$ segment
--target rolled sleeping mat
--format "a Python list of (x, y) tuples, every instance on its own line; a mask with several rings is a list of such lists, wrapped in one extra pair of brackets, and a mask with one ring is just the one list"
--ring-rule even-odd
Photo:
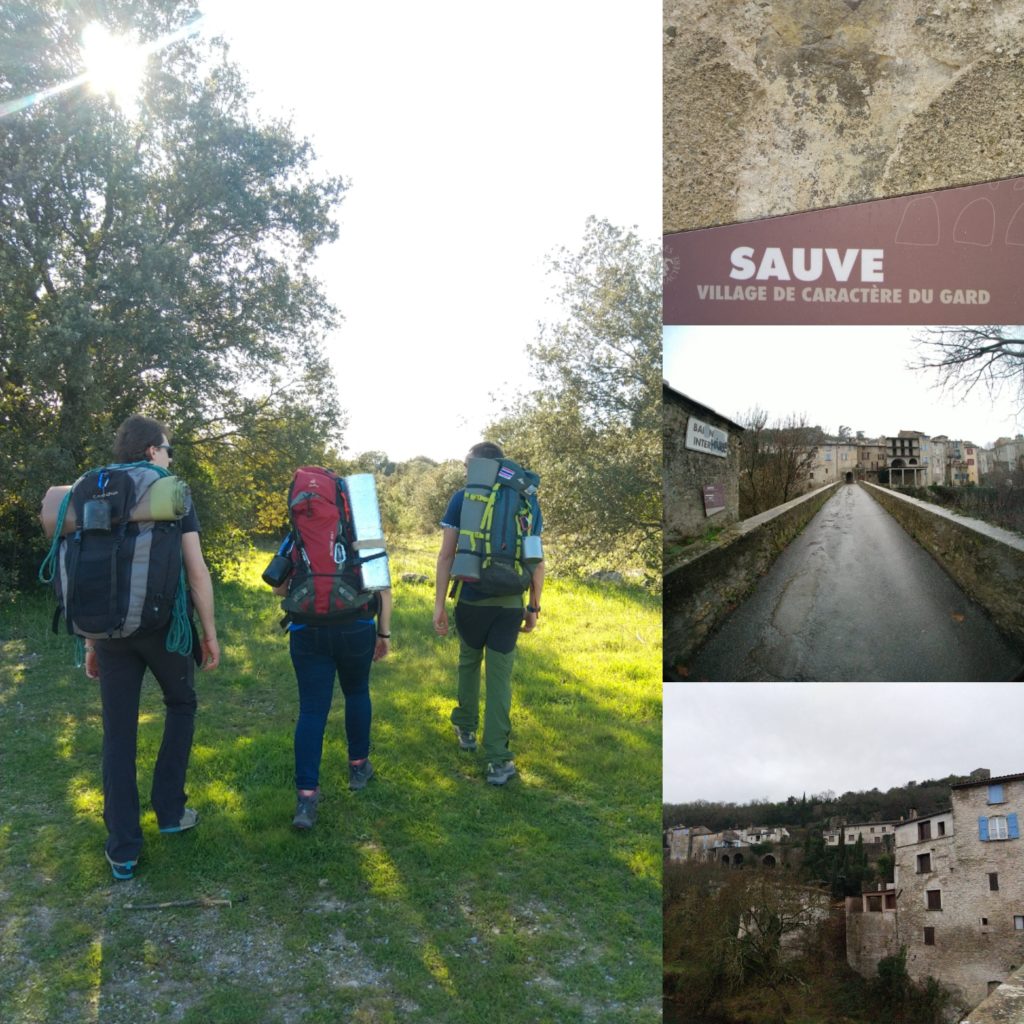
[(366, 592), (391, 588), (391, 580), (374, 477), (370, 474), (355, 474), (344, 477), (349, 499), (355, 536), (354, 548), (360, 560), (364, 560), (360, 566), (363, 588)]
[(495, 478), (504, 485), (510, 487), (519, 493), (528, 496), (536, 494), (540, 480), (539, 475), (525, 469), (510, 459), (502, 459)]
[(467, 480), (460, 518), (458, 539), (451, 574), (453, 578), (474, 582), (480, 579), (482, 548), (479, 537), (488, 500), (500, 468), (499, 460), (470, 458), (467, 463)]
[[(168, 521), (178, 519), (185, 515), (192, 503), (188, 485), (177, 476), (160, 477), (153, 483), (131, 511), (128, 521)], [(52, 539), (61, 505), (65, 496), (71, 489), (71, 485), (58, 485), (49, 488), (43, 498), (40, 517), (46, 537)], [(75, 532), (78, 527), (73, 503), (69, 502), (65, 514), (61, 536), (67, 536)]]

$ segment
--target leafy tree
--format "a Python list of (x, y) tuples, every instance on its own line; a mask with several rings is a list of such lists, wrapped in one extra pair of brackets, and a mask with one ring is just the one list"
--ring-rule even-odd
[(661, 261), (659, 247), (593, 216), (587, 222), (582, 248), (576, 252), (563, 249), (548, 259), (563, 317), (541, 326), (537, 340), (529, 346), (533, 371), (540, 385), (489, 427), (486, 435), (541, 475), (545, 526), (560, 539), (559, 564), (566, 569), (595, 561), (625, 564), (638, 561), (654, 576), (660, 576), (662, 511), (660, 361), (661, 311)]
[[(150, 60), (139, 98), (139, 117), (127, 117), (105, 96), (77, 88), (0, 117), (0, 471), (11, 494), (0, 507), (0, 541), (32, 542), (22, 531), (26, 516), (34, 513), (42, 484), (72, 480), (86, 466), (107, 460), (112, 432), (124, 417), (139, 410), (165, 419), (201, 461), (220, 471), (223, 438), (269, 437), (277, 423), (279, 448), (291, 434), (327, 429), (326, 440), (337, 440), (341, 414), (330, 388), (307, 389), (326, 372), (318, 340), (338, 319), (310, 271), (317, 249), (337, 236), (334, 212), (345, 190), (341, 179), (316, 177), (311, 146), (280, 122), (258, 123), (249, 111), (247, 87), (221, 45), (193, 36), (174, 42)], [(79, 72), (81, 30), (98, 12), (114, 35), (133, 29), (147, 43), (187, 24), (199, 12), (189, 0), (114, 0), (102, 5), (69, 5), (53, 0), (11, 0), (0, 12), (0, 99), (30, 95), (67, 81)], [(280, 396), (301, 382), (304, 386), (300, 413), (284, 414)]]

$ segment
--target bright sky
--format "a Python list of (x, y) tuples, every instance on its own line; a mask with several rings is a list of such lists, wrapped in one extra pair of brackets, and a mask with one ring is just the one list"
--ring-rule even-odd
[(918, 430), (932, 437), (939, 434), (989, 447), (996, 438), (1024, 433), (1024, 411), (1008, 390), (995, 400), (981, 387), (966, 397), (947, 394), (937, 389), (935, 372), (910, 371), (907, 366), (921, 354), (911, 339), (923, 329), (911, 327), (816, 327), (812, 326), (710, 327), (665, 327), (663, 339), (664, 375), (671, 386), (733, 420), (757, 405), (769, 412), (769, 421), (795, 413), (833, 433), (841, 423), (872, 437), (895, 435), (899, 430)]
[(666, 683), (663, 688), (663, 765), (665, 802), (676, 803), (699, 799), (742, 802), (765, 797), (774, 801), (832, 789), (837, 795), (852, 790), (887, 789), (907, 783), (989, 768), (994, 776), (1024, 772), (1024, 754), (1018, 733), (1024, 717), (1024, 687), (1014, 683), (980, 684), (712, 684)]
[(325, 169), (352, 182), (340, 210), (341, 238), (318, 266), (328, 294), (347, 319), (328, 345), (350, 426), (346, 438), (350, 453), (377, 449), (400, 461), (422, 453), (435, 459), (461, 458), (504, 398), (526, 389), (529, 369), (526, 344), (536, 338), (538, 322), (557, 320), (543, 258), (561, 246), (578, 251), (589, 214), (658, 241), (661, 233), (660, 177), (661, 5), (654, 0), (623, 4), (528, 0), (510, 7), (455, 0), (440, 5), (401, 0), (387, 4), (324, 0), (286, 5), (258, 0), (199, 0), (212, 28), (226, 36), (265, 114), (291, 113), (297, 133), (310, 137)]

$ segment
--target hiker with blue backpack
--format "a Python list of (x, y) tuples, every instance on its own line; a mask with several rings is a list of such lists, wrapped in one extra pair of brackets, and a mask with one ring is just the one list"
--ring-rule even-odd
[[(211, 578), (201, 549), (198, 519), (186, 486), (169, 472), (173, 451), (164, 425), (143, 415), (132, 415), (119, 426), (114, 443), (115, 464), (86, 472), (71, 487), (51, 488), (62, 500), (50, 523), (44, 499), (43, 524), (53, 532), (53, 546), (39, 577), (53, 583), (69, 630), (83, 641), (85, 673), (99, 682), (103, 721), (102, 773), (105, 823), (108, 831), (105, 854), (115, 880), (132, 879), (143, 845), (136, 771), (137, 732), (142, 681), (148, 668), (161, 688), (165, 710), (163, 736), (153, 775), (151, 799), (160, 833), (179, 833), (195, 827), (199, 814), (186, 805), (185, 781), (193, 739), (196, 698), (193, 676), (197, 663), (205, 670), (215, 669), (220, 661)], [(189, 599), (200, 620), (203, 635), (199, 640), (189, 612)]]
[(455, 623), (460, 640), (457, 704), (449, 716), (461, 751), (476, 752), (480, 705), (481, 673), (484, 669), (486, 692), (483, 739), (487, 783), (502, 786), (517, 774), (510, 739), (511, 735), (512, 674), (519, 632), (530, 632), (537, 626), (544, 578), (544, 564), (541, 546), (542, 514), (535, 495), (540, 478), (506, 457), (499, 446), (486, 441), (471, 447), (466, 459), (467, 485), (452, 496), (440, 524), (443, 532), (436, 570), (434, 629), (440, 637), (450, 632), (446, 601), (451, 581)]
[(371, 665), (390, 653), (392, 605), (389, 570), (373, 474), (359, 474), (343, 477), (319, 465), (296, 469), (288, 493), (290, 530), (262, 577), (282, 599), (283, 625), (288, 629), (290, 654), (298, 685), (299, 711), (294, 732), (296, 807), (291, 826), (303, 832), (314, 828), (321, 800), (320, 773), (325, 733), (337, 678), (344, 696), (349, 790), (362, 791), (376, 772), (369, 758), (372, 705), (369, 687)]

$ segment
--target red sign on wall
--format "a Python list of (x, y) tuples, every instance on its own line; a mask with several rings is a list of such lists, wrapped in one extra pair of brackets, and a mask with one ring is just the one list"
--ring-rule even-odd
[(664, 324), (911, 324), (1020, 323), (1024, 317), (1024, 177), (666, 235), (663, 317)]
[(706, 516), (710, 516), (726, 509), (725, 490), (724, 485), (719, 482), (703, 485), (703, 497)]

